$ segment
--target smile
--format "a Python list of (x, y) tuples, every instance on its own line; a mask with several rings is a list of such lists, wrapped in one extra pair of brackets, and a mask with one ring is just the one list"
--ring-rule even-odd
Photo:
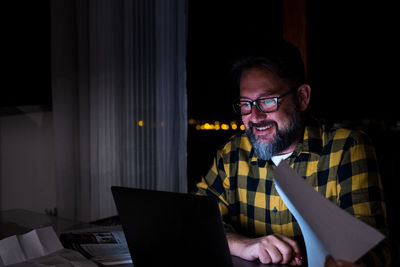
[(266, 130), (272, 127), (271, 125), (267, 126), (261, 127), (256, 127), (256, 130), (261, 131)]

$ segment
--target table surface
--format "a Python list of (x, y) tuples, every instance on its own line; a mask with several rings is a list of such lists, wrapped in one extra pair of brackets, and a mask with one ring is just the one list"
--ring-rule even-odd
[[(238, 257), (232, 256), (233, 267), (281, 267), (290, 266), (288, 265), (270, 264), (266, 265), (256, 261), (252, 262), (251, 261), (247, 261)], [(115, 267), (132, 267), (135, 265), (131, 264), (125, 264), (121, 265), (114, 266)]]
[(31, 211), (19, 209), (13, 209), (11, 210), (0, 211), (0, 239), (10, 236), (23, 234), (35, 229), (48, 226), (52, 226), (57, 234), (67, 230), (83, 228), (88, 228), (92, 226), (91, 224), (79, 222), (71, 220), (43, 214)]
[[(10, 236), (23, 234), (35, 229), (48, 226), (52, 226), (57, 234), (67, 231), (95, 227), (99, 227), (92, 224), (84, 223), (43, 214), (31, 211), (19, 209), (0, 211), (0, 239)], [(265, 265), (257, 261), (253, 262), (247, 261), (238, 257), (232, 256), (233, 267), (246, 267), (269, 266), (273, 267), (276, 266), (285, 266), (283, 265)], [(123, 267), (133, 266), (132, 264), (118, 265)]]

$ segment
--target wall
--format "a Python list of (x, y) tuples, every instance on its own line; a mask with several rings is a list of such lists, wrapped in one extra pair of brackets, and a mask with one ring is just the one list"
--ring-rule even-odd
[(53, 209), (56, 204), (55, 163), (53, 129), (53, 120), (51, 112), (38, 112), (32, 113), (3, 116), (0, 117), (0, 210), (17, 209), (24, 209), (44, 213), (44, 209)]

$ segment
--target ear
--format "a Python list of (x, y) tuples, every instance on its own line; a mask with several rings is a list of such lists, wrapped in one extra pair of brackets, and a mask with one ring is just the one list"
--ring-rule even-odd
[(309, 105), (311, 93), (311, 87), (307, 84), (303, 84), (297, 88), (297, 94), (298, 106), (301, 111), (305, 111)]

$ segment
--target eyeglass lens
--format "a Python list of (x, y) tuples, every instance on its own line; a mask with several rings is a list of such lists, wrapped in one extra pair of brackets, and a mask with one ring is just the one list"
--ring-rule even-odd
[[(276, 110), (277, 106), (277, 99), (275, 98), (266, 98), (262, 99), (256, 99), (255, 104), (258, 108), (260, 110), (263, 112), (271, 112)], [(253, 102), (249, 101), (239, 101), (240, 112), (243, 116), (244, 115), (251, 113)]]

